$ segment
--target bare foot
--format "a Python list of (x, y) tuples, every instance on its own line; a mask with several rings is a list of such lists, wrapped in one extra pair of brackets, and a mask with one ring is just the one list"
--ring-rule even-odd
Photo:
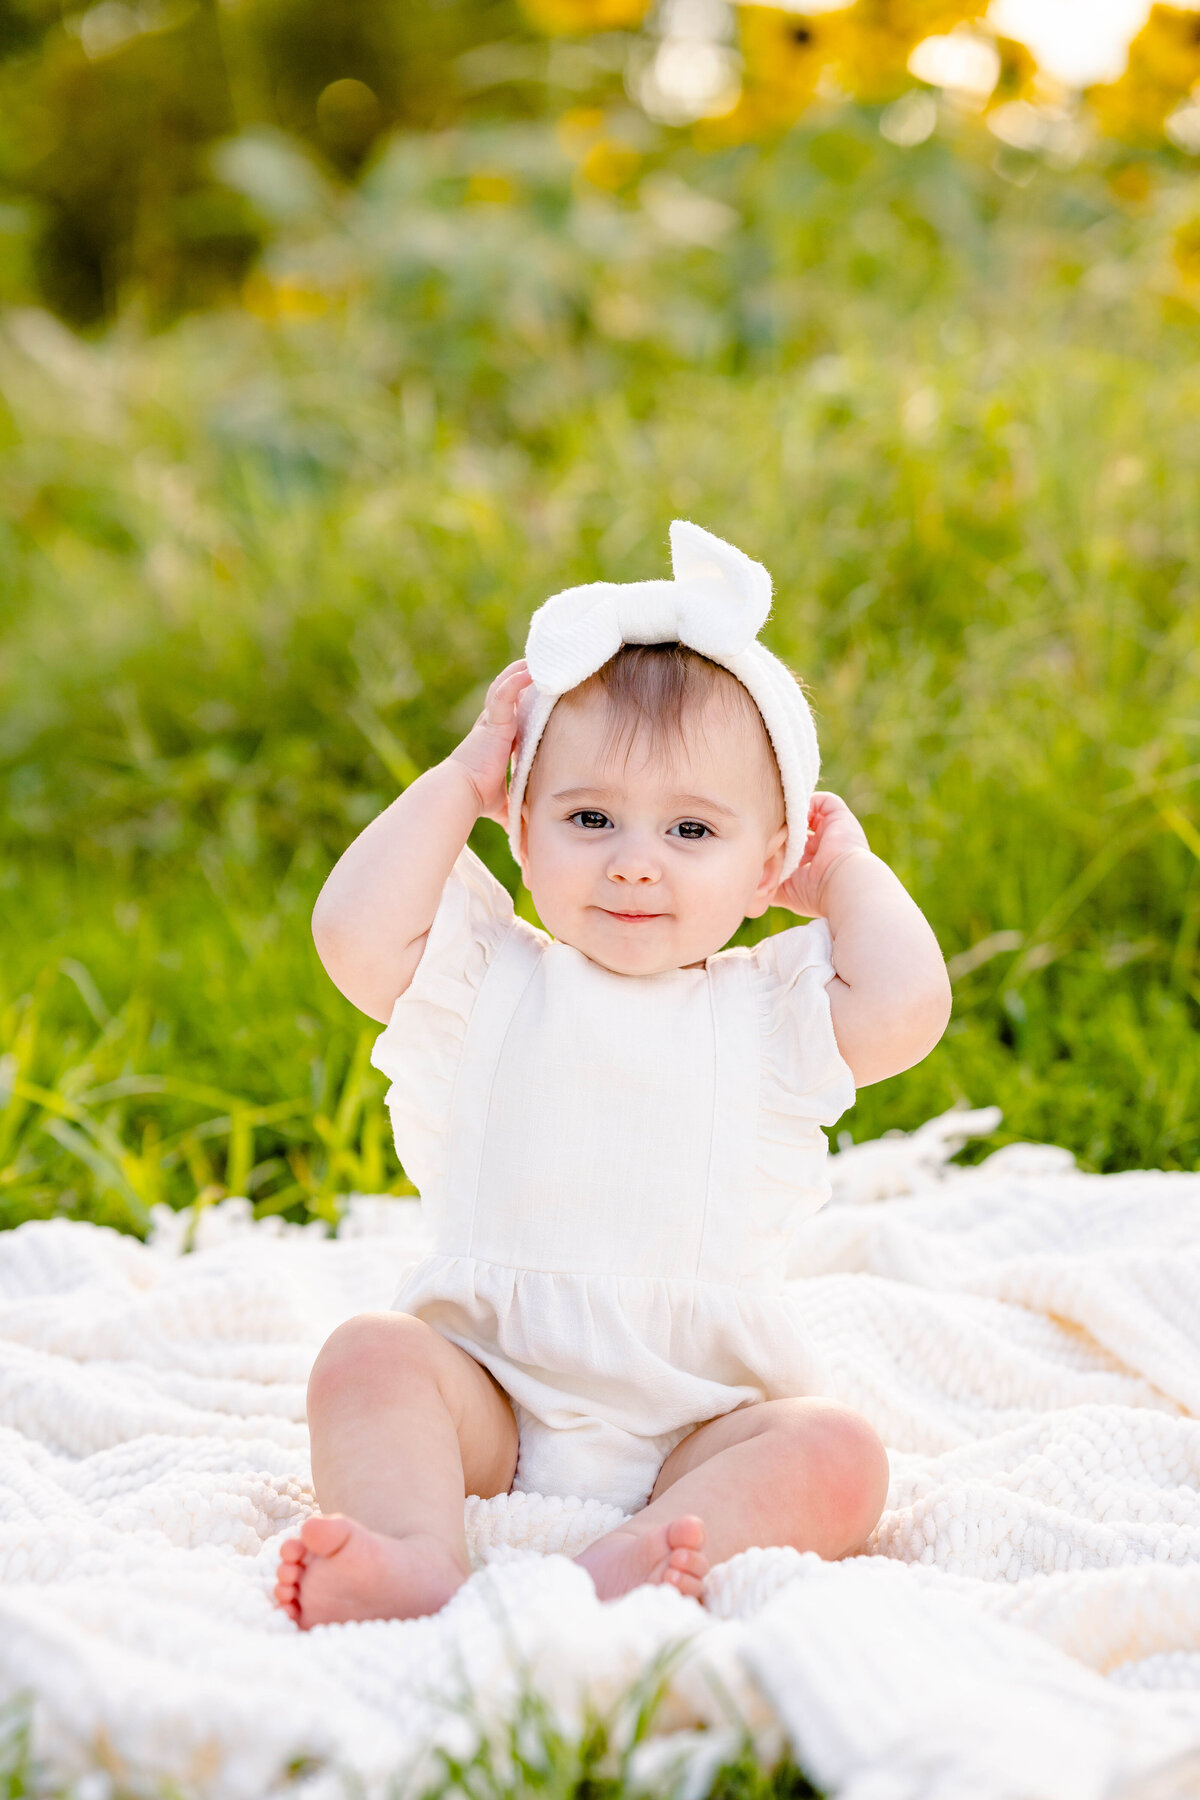
[(301, 1526), (299, 1538), (288, 1539), (282, 1547), (275, 1589), (275, 1601), (303, 1630), (324, 1623), (381, 1618), (411, 1618), (437, 1612), (467, 1578), (467, 1570), (440, 1540), (421, 1533), (398, 1539), (373, 1532), (342, 1514), (309, 1517)]
[(590, 1573), (600, 1599), (609, 1601), (642, 1584), (670, 1584), (689, 1597), (700, 1598), (702, 1580), (710, 1567), (703, 1550), (706, 1535), (703, 1523), (696, 1515), (684, 1515), (667, 1524), (639, 1532), (626, 1527), (619, 1527), (581, 1553), (575, 1560)]

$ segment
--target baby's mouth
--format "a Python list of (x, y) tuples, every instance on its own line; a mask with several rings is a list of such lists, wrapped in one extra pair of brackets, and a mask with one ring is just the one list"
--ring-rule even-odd
[(610, 916), (626, 922), (642, 922), (658, 918), (665, 915), (649, 912), (620, 912), (610, 909), (601, 909), (607, 911)]

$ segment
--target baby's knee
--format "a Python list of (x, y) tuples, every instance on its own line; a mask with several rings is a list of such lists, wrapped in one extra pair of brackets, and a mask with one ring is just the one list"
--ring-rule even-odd
[(835, 1401), (778, 1401), (780, 1434), (788, 1455), (796, 1459), (796, 1475), (809, 1482), (816, 1472), (827, 1515), (844, 1534), (844, 1553), (861, 1547), (877, 1523), (886, 1503), (891, 1472), (884, 1443), (867, 1420), (853, 1410)]
[(349, 1386), (360, 1392), (380, 1383), (394, 1384), (398, 1378), (418, 1378), (426, 1371), (433, 1377), (438, 1351), (443, 1342), (428, 1324), (408, 1314), (387, 1312), (358, 1314), (340, 1324), (322, 1346), (311, 1371), (308, 1386), (308, 1405), (310, 1412), (328, 1402), (336, 1403)]

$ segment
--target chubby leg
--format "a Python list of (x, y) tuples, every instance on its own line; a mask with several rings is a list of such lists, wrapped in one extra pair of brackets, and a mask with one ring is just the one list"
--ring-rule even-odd
[(282, 1547), (275, 1599), (302, 1628), (334, 1621), (383, 1617), (411, 1617), (436, 1612), (468, 1576), (463, 1507), (467, 1492), (487, 1497), (509, 1491), (517, 1460), (517, 1427), (506, 1395), (485, 1368), (422, 1321), (402, 1313), (360, 1314), (341, 1325), (324, 1344), (310, 1376), (307, 1401), (315, 1491), (322, 1510)]
[(670, 1558), (659, 1577), (697, 1598), (706, 1568), (752, 1546), (790, 1545), (835, 1560), (861, 1547), (880, 1517), (886, 1498), (889, 1474), (885, 1447), (864, 1418), (836, 1402), (811, 1397), (764, 1402), (739, 1409), (696, 1428), (665, 1459), (648, 1506), (576, 1559), (590, 1571), (602, 1598), (614, 1597), (647, 1577), (626, 1578), (672, 1525), (689, 1527), (688, 1554)]

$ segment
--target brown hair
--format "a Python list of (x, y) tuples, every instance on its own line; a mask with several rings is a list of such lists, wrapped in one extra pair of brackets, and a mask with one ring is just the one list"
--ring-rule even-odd
[(651, 752), (663, 752), (682, 739), (686, 714), (703, 708), (709, 700), (718, 697), (727, 717), (740, 714), (756, 724), (768, 763), (778, 785), (781, 811), (783, 802), (778, 766), (761, 713), (747, 689), (729, 670), (678, 641), (649, 644), (625, 644), (596, 672), (559, 698), (557, 707), (586, 702), (594, 696), (603, 696), (608, 717), (601, 755), (621, 746), (627, 758), (642, 729), (648, 732)]

